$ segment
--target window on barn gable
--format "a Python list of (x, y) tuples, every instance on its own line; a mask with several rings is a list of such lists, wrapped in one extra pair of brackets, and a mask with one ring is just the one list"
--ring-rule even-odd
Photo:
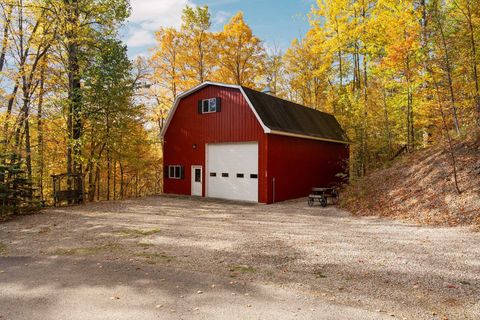
[(220, 98), (213, 98), (209, 99), (206, 99), (199, 101), (199, 113), (210, 113), (219, 112), (220, 110)]

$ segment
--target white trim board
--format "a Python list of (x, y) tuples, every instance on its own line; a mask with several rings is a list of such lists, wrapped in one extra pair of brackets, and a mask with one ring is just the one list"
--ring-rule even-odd
[(344, 144), (350, 144), (350, 142), (337, 140), (325, 138), (318, 137), (305, 135), (287, 132), (285, 131), (272, 130), (270, 133), (271, 134), (287, 136), (292, 137), (302, 138), (314, 140), (329, 142)]
[(290, 133), (284, 131), (272, 130), (266, 126), (256, 111), (256, 110), (241, 86), (239, 85), (228, 84), (206, 81), (178, 95), (175, 100), (173, 107), (170, 110), (164, 126), (161, 131), (161, 138), (163, 139), (171, 121), (175, 113), (179, 103), (181, 99), (209, 85), (238, 89), (242, 94), (247, 103), (254, 114), (258, 122), (261, 126), (265, 134), (273, 134), (289, 136), (308, 139), (325, 141), (330, 142), (346, 144), (351, 144), (347, 141), (342, 141), (299, 134)]

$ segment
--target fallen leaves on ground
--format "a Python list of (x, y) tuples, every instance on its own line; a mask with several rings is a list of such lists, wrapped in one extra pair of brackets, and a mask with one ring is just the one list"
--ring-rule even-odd
[(452, 168), (449, 155), (442, 146), (432, 147), (416, 151), (397, 160), (385, 168), (374, 170), (361, 180), (353, 183), (344, 190), (341, 199), (341, 206), (356, 215), (369, 216), (381, 216), (413, 221), (423, 224), (455, 226), (460, 225), (470, 225), (480, 230), (480, 140), (457, 142), (455, 147), (458, 175), (458, 183), (462, 193), (458, 194), (455, 189), (452, 173)]

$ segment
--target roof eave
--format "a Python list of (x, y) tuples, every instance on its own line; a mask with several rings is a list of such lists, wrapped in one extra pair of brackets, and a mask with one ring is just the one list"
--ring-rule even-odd
[(320, 141), (321, 141), (344, 144), (348, 145), (351, 143), (348, 141), (346, 141), (331, 139), (319, 137), (307, 135), (293, 133), (284, 131), (274, 130), (269, 130), (271, 131), (267, 133), (278, 135), (288, 136), (292, 137), (308, 139)]

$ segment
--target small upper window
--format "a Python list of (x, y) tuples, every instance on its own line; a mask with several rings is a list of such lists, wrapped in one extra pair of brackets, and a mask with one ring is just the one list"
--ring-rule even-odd
[(202, 113), (210, 113), (217, 112), (217, 99), (215, 98), (210, 98), (212, 99), (208, 99), (202, 100)]

